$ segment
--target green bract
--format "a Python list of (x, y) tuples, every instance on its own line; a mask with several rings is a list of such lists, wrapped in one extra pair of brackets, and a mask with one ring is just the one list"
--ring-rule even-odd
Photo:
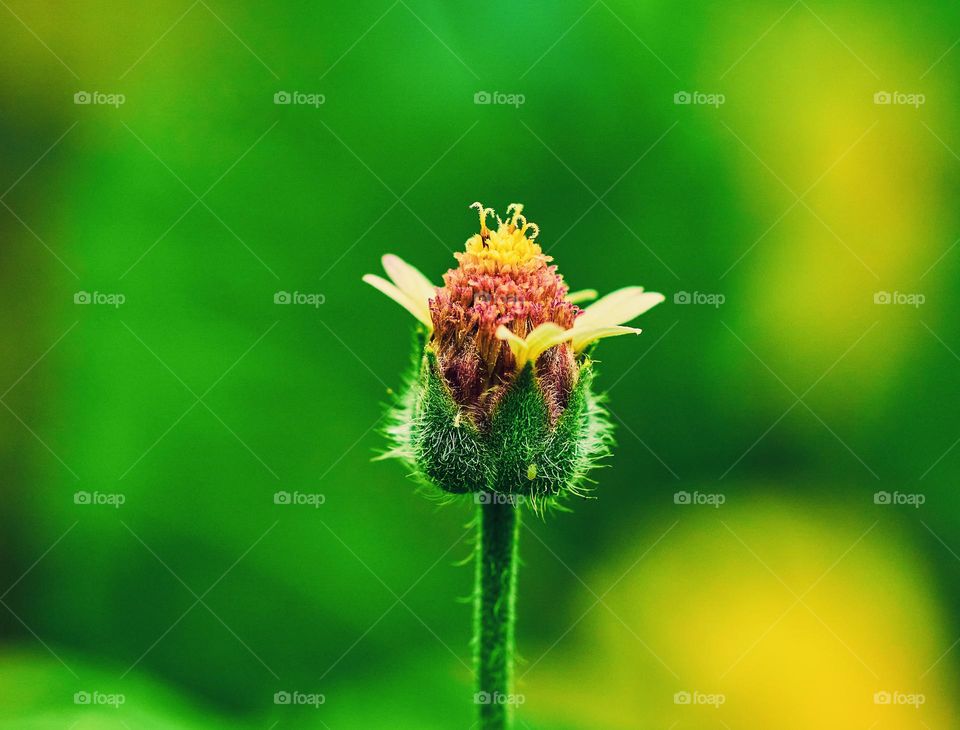
[(450, 389), (438, 371), (437, 360), (421, 332), (415, 345), (415, 364), (390, 413), (387, 431), (393, 447), (385, 456), (404, 459), (418, 481), (450, 494), (490, 492), (521, 497), (536, 510), (554, 504), (566, 494), (584, 495), (588, 472), (610, 451), (612, 427), (600, 397), (591, 389), (596, 372), (593, 361), (586, 354), (578, 358), (578, 376), (565, 409), (551, 425), (548, 408), (533, 365), (529, 363), (514, 377), (484, 426), (478, 426), (463, 408), (456, 403)]

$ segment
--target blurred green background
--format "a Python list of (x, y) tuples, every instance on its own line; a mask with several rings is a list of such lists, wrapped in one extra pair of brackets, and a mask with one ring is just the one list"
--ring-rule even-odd
[[(668, 299), (643, 319), (643, 337), (606, 342), (599, 352), (621, 443), (594, 495), (571, 513), (527, 520), (522, 536), (517, 728), (946, 728), (960, 725), (956, 688), (960, 666), (960, 456), (958, 274), (960, 8), (955, 3), (691, 2), (568, 1), (547, 3), (295, 2), (2, 0), (0, 10), (2, 341), (0, 364), (0, 728), (471, 728), (469, 502), (441, 508), (417, 494), (397, 464), (374, 462), (381, 406), (408, 360), (410, 316), (359, 280), (394, 251), (438, 281), (476, 225), (473, 200), (499, 209), (520, 200), (573, 289), (641, 284)], [(274, 504), (275, 492), (323, 495), (321, 505)], [(274, 304), (276, 292), (322, 295), (323, 304)]]

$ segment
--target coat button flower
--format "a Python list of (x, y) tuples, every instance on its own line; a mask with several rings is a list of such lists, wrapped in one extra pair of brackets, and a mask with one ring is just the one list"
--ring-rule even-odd
[[(636, 286), (622, 288), (581, 309), (581, 303), (597, 298), (595, 290), (572, 292), (537, 242), (539, 227), (524, 217), (522, 204), (509, 205), (505, 221), (477, 202), (480, 229), (455, 256), (459, 265), (443, 274), (443, 286), (434, 286), (422, 273), (393, 254), (382, 257), (387, 279), (369, 273), (363, 279), (408, 310), (420, 323), (413, 369), (397, 398), (387, 431), (392, 443), (387, 455), (404, 459), (419, 480), (450, 493), (487, 492), (524, 496), (536, 510), (547, 506), (566, 494), (583, 494), (588, 472), (609, 452), (612, 430), (600, 397), (592, 390), (595, 368), (589, 354), (595, 342), (604, 338), (641, 332), (626, 324), (665, 299)], [(495, 217), (496, 229), (486, 224)]]

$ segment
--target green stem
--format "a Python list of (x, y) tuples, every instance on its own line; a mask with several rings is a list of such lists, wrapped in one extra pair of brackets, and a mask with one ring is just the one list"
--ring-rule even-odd
[(478, 505), (478, 534), (475, 569), (474, 641), (476, 681), (475, 701), (479, 714), (479, 730), (506, 730), (512, 725), (514, 644), (518, 551), (518, 537), (520, 521), (519, 508), (510, 502), (497, 504), (496, 498), (502, 495), (486, 494), (493, 499)]

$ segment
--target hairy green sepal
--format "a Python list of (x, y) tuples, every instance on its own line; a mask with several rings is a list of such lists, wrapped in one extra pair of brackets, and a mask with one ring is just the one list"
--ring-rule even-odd
[(485, 489), (490, 460), (488, 445), (473, 421), (464, 415), (453, 399), (448, 386), (439, 375), (435, 354), (428, 351), (424, 356), (419, 380), (411, 444), (417, 466), (427, 481), (450, 493), (476, 492)]
[(561, 414), (551, 423), (550, 412), (533, 366), (528, 364), (509, 386), (483, 428), (455, 401), (438, 368), (435, 354), (419, 339), (417, 361), (392, 410), (388, 432), (394, 447), (385, 455), (403, 458), (419, 481), (451, 494), (488, 492), (523, 497), (537, 510), (554, 503), (567, 494), (583, 494), (590, 472), (609, 451), (612, 430), (601, 400), (592, 390), (595, 368), (588, 356), (580, 359), (578, 379)]

